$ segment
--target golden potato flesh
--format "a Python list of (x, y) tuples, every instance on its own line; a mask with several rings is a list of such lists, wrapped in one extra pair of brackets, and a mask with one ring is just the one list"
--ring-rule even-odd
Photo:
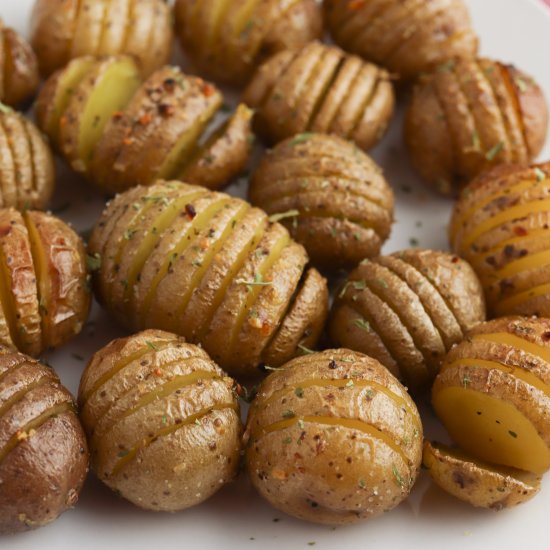
[(550, 316), (550, 271), (547, 260), (550, 256), (550, 198), (550, 162), (533, 166), (517, 165), (499, 167), (482, 175), (465, 188), (455, 206), (449, 230), (451, 245), (455, 252), (468, 260), (476, 271), (484, 288), (490, 315), (497, 316), (512, 314)]
[(270, 375), (261, 385), (249, 411), (245, 435), (247, 468), (252, 481), (259, 493), (278, 509), (302, 519), (327, 524), (346, 524), (378, 515), (395, 507), (407, 497), (417, 477), (422, 455), (422, 425), (416, 406), (405, 389), (390, 372), (374, 359), (345, 349), (325, 351), (294, 359)]
[(270, 221), (264, 212), (237, 198), (178, 182), (160, 182), (148, 187), (138, 187), (116, 197), (108, 206), (94, 228), (90, 242), (90, 253), (101, 257), (101, 269), (95, 273), (97, 297), (122, 324), (132, 329), (158, 328), (180, 334), (193, 343), (200, 343), (213, 359), (233, 375), (252, 376), (259, 374), (257, 367), (262, 363), (280, 365), (300, 352), (300, 346), (311, 347), (315, 345), (322, 330), (328, 307), (327, 283), (317, 271), (306, 267), (308, 260), (305, 250), (291, 239), (286, 228)]
[(478, 59), (450, 61), (441, 65), (432, 73), (421, 78), (415, 87), (405, 117), (404, 136), (411, 160), (418, 173), (433, 187), (443, 194), (453, 194), (460, 187), (483, 171), (500, 164), (529, 162), (539, 154), (545, 142), (548, 125), (548, 107), (541, 89), (533, 79), (512, 66), (488, 59)]
[(436, 413), (442, 421), (454, 441), (468, 453), (484, 461), (540, 474), (550, 469), (550, 426), (548, 420), (550, 416), (550, 319), (508, 317), (480, 324), (469, 333), (467, 339), (452, 349), (447, 356), (432, 388), (432, 403)]
[(333, 134), (355, 142), (362, 150), (368, 150), (380, 141), (387, 128), (394, 109), (394, 92), (388, 73), (377, 66), (363, 61), (359, 57), (347, 54), (338, 48), (316, 42), (312, 42), (299, 51), (284, 51), (274, 55), (258, 68), (244, 93), (243, 101), (256, 111), (255, 122), (258, 132), (273, 144), (299, 133), (312, 132)]
[(176, 32), (183, 48), (201, 74), (205, 75), (214, 80), (241, 86), (245, 84), (256, 66), (269, 55), (283, 50), (300, 48), (310, 41), (321, 37), (323, 32), (322, 12), (317, 0), (212, 0), (176, 0), (175, 7)]
[(62, 385), (52, 369), (41, 364), (24, 355), (0, 346), (0, 534), (20, 532), (41, 527), (55, 520), (61, 513), (75, 505), (88, 470), (88, 455), (86, 439), (76, 413), (72, 396)]
[(333, 344), (351, 348), (376, 358), (415, 391), (426, 389), (433, 380), (447, 351), (464, 337), (465, 332), (485, 319), (485, 307), (482, 289), (474, 272), (466, 262), (445, 252), (429, 250), (412, 249), (363, 261), (350, 275), (337, 295), (331, 311), (329, 334)]
[(164, 0), (36, 0), (31, 17), (31, 43), (38, 56), (38, 62), (42, 76), (48, 76), (65, 65), (72, 59), (89, 55), (100, 57), (121, 54), (127, 54), (136, 59), (142, 75), (147, 76), (169, 61), (172, 49), (173, 35), (170, 8)]
[(383, 243), (389, 236), (393, 219), (394, 195), (377, 164), (354, 145), (338, 137), (321, 134), (300, 134), (281, 143), (266, 153), (252, 177), (249, 194), (252, 203), (263, 209), (286, 226), (293, 237), (305, 247), (313, 263), (329, 269), (356, 265), (361, 260), (378, 254)]
[(167, 332), (148, 330), (130, 337), (113, 341), (94, 355), (84, 372), (80, 383), (79, 400), (83, 424), (89, 440), (92, 467), (101, 480), (122, 496), (142, 508), (159, 511), (177, 511), (197, 504), (205, 500), (235, 476), (239, 466), (242, 431), (238, 399), (234, 390), (234, 383), (208, 356), (200, 347), (186, 343), (184, 339)]
[(473, 28), (468, 10), (463, 0), (433, 0), (428, 2), (415, 0), (324, 0), (325, 20), (335, 42), (344, 49), (386, 67), (390, 71), (405, 79), (413, 78), (419, 73), (429, 71), (448, 59), (474, 57), (477, 51), (478, 40)]

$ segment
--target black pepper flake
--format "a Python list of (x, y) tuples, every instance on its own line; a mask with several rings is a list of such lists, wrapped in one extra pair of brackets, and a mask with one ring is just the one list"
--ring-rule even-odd
[(337, 368), (338, 365), (334, 359), (331, 359), (329, 363), (329, 368), (333, 370)]
[(194, 219), (197, 213), (193, 205), (191, 204), (186, 204), (185, 207), (185, 211), (187, 215), (190, 219)]

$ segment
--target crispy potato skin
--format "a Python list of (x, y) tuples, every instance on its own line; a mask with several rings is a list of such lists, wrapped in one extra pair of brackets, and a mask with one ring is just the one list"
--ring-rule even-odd
[(496, 168), (481, 175), (465, 188), (455, 206), (449, 230), (450, 243), (455, 252), (469, 261), (479, 276), (485, 291), (490, 315), (495, 317), (512, 314), (550, 316), (550, 275), (545, 258), (550, 252), (550, 239), (548, 205), (547, 195), (550, 190), (550, 162), (536, 165), (508, 165)]
[(368, 150), (378, 143), (384, 135), (393, 113), (395, 100), (393, 86), (386, 71), (373, 64), (362, 61), (359, 57), (348, 54), (338, 48), (314, 41), (297, 51), (285, 51), (275, 54), (258, 68), (243, 95), (243, 101), (256, 110), (255, 128), (262, 137), (273, 144), (305, 131), (334, 134), (354, 142), (363, 150)]
[(442, 251), (412, 249), (364, 261), (352, 272), (338, 293), (331, 311), (329, 326), (330, 339), (334, 345), (348, 347), (376, 358), (394, 374), (403, 379), (413, 392), (428, 388), (433, 380), (447, 351), (462, 339), (467, 331), (485, 319), (485, 305), (481, 286), (471, 267), (463, 260)]
[(79, 390), (79, 400), (83, 423), (90, 442), (91, 464), (100, 479), (123, 497), (143, 508), (158, 511), (176, 511), (196, 505), (205, 500), (236, 475), (239, 466), (242, 428), (239, 413), (239, 403), (234, 388), (235, 384), (209, 357), (202, 349), (173, 334), (156, 330), (148, 330), (130, 337), (113, 341), (94, 355), (83, 373)]
[(244, 439), (246, 446), (246, 466), (252, 481), (258, 492), (279, 510), (305, 520), (328, 524), (346, 524), (373, 517), (391, 509), (407, 497), (416, 479), (421, 461), (422, 425), (415, 405), (403, 386), (377, 360), (349, 350), (337, 349), (295, 358), (263, 381), (249, 411)]
[(86, 439), (76, 413), (72, 396), (62, 385), (53, 370), (26, 356), (1, 346), (0, 351), (0, 405), (2, 412), (0, 419), (0, 534), (15, 533), (41, 527), (53, 521), (62, 513), (75, 505), (88, 470), (88, 453)]
[(478, 39), (474, 31), (468, 10), (463, 0), (437, 0), (429, 2), (419, 2), (415, 0), (377, 0), (366, 2), (359, 2), (352, 0), (324, 0), (325, 21), (334, 41), (345, 50), (361, 56), (382, 66), (404, 79), (410, 79), (423, 72), (427, 72), (449, 59), (474, 57), (477, 52)]
[(244, 0), (177, 0), (174, 7), (176, 32), (182, 46), (200, 73), (216, 81), (241, 86), (246, 83), (254, 69), (268, 56), (283, 50), (300, 48), (312, 40), (320, 38), (323, 32), (322, 11), (316, 0), (255, 0), (251, 3)]
[(354, 266), (365, 258), (377, 255), (382, 245), (389, 236), (393, 219), (394, 195), (377, 164), (350, 143), (335, 136), (308, 133), (299, 135), (284, 141), (266, 153), (252, 177), (249, 192), (250, 201), (281, 221), (297, 241), (304, 245), (313, 263), (326, 269), (335, 269)]
[(533, 79), (514, 67), (492, 60), (481, 58), (446, 62), (430, 74), (421, 77), (416, 85), (405, 116), (404, 137), (413, 166), (429, 185), (443, 194), (454, 194), (467, 182), (484, 171), (500, 164), (530, 162), (539, 154), (545, 142), (548, 124), (548, 107), (541, 89)]

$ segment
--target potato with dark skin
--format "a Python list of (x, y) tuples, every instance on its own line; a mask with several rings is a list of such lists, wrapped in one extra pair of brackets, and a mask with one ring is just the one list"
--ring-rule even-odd
[(313, 263), (326, 269), (335, 269), (354, 266), (361, 260), (378, 254), (382, 245), (389, 236), (393, 219), (394, 195), (377, 164), (353, 144), (335, 136), (309, 134), (300, 134), (281, 143), (266, 153), (252, 177), (249, 192), (250, 201), (271, 215), (271, 219), (279, 221), (285, 225), (293, 237), (305, 247)]
[(448, 350), (463, 339), (466, 332), (485, 319), (485, 304), (481, 286), (471, 267), (458, 257), (441, 251), (411, 249), (363, 261), (350, 275), (336, 296), (331, 312), (329, 327), (329, 334), (333, 344), (353, 349), (376, 358), (394, 374), (403, 380), (412, 391), (419, 392), (428, 388), (438, 372), (440, 364)]
[(279, 510), (304, 520), (333, 525), (346, 524), (376, 516), (393, 508), (407, 497), (418, 475), (422, 452), (422, 423), (416, 407), (406, 390), (389, 371), (373, 358), (349, 350), (340, 349), (325, 351), (294, 359), (270, 375), (261, 385), (249, 411), (244, 439), (247, 446), (245, 457), (247, 470), (254, 485), (261, 495)]
[(78, 418), (72, 396), (62, 385), (52, 369), (22, 354), (0, 345), (0, 534), (15, 533), (38, 528), (55, 520), (61, 513), (75, 506), (88, 470), (88, 453), (86, 439)]

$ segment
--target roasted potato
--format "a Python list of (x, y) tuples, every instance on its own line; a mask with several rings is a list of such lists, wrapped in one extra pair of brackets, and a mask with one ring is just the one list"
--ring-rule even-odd
[(416, 406), (403, 386), (375, 359), (344, 349), (326, 351), (294, 359), (268, 377), (261, 385), (249, 411), (245, 435), (247, 468), (252, 481), (259, 493), (278, 509), (302, 519), (327, 524), (345, 524), (372, 517), (392, 509), (407, 497), (417, 477), (422, 455), (422, 425)]
[(395, 100), (393, 88), (387, 72), (373, 64), (362, 61), (359, 57), (347, 54), (338, 48), (316, 42), (312, 42), (299, 51), (284, 51), (274, 55), (258, 68), (244, 93), (243, 101), (256, 110), (255, 126), (259, 134), (273, 144), (286, 138), (308, 131), (322, 133), (331, 133), (355, 142), (361, 149), (368, 150), (379, 142), (386, 130), (393, 112)]
[(326, 318), (328, 299), (326, 282), (317, 271), (306, 267), (308, 260), (305, 250), (291, 239), (286, 229), (279, 224), (269, 222), (267, 214), (239, 199), (187, 184), (160, 181), (149, 187), (138, 187), (116, 197), (107, 207), (94, 227), (89, 246), (90, 252), (101, 259), (101, 268), (95, 274), (96, 295), (121, 324), (134, 330), (158, 328), (182, 335), (194, 343), (200, 343), (216, 362), (234, 376), (252, 376), (260, 374), (256, 367), (263, 363), (276, 367), (299, 353), (301, 347), (311, 347), (316, 344)]
[(467, 338), (449, 352), (435, 381), (432, 391), (432, 403), (435, 411), (458, 446), (477, 458), (487, 462), (541, 474), (550, 469), (550, 428), (548, 420), (550, 416), (550, 319), (508, 317), (480, 324), (468, 333)]
[(88, 470), (88, 453), (86, 439), (76, 413), (72, 396), (62, 385), (53, 370), (22, 354), (0, 346), (0, 534), (20, 532), (41, 527), (55, 520), (61, 513), (75, 505)]
[(138, 64), (141, 74), (146, 77), (169, 61), (173, 44), (173, 35), (170, 8), (164, 0), (36, 0), (31, 17), (31, 43), (37, 55), (40, 72), (46, 77), (64, 66), (72, 59), (88, 55), (101, 56), (124, 54), (132, 56)]
[(176, 0), (175, 9), (176, 33), (184, 50), (201, 73), (215, 80), (240, 86), (245, 84), (255, 67), (268, 56), (282, 50), (300, 48), (312, 40), (320, 38), (323, 32), (322, 11), (316, 0), (255, 0), (251, 2), (246, 0)]
[(431, 477), (443, 490), (460, 499), (477, 507), (489, 508), (497, 511), (515, 506), (533, 498), (540, 491), (541, 476), (536, 474), (511, 468), (495, 466), (476, 459), (460, 450), (436, 443), (424, 442), (423, 464), (429, 471)]
[(223, 98), (219, 90), (201, 79), (184, 75), (178, 68), (168, 66), (158, 70), (142, 83), (135, 63), (127, 56), (96, 60), (90, 57), (78, 58), (48, 80), (39, 97), (36, 106), (36, 116), (39, 127), (46, 133), (74, 170), (85, 175), (98, 186), (108, 192), (115, 193), (140, 184), (149, 185), (159, 178), (181, 179), (215, 188), (227, 183), (243, 169), (251, 153), (253, 138), (250, 126), (251, 111), (243, 105), (208, 140), (204, 139), (217, 112), (222, 108)]
[(90, 304), (90, 292), (88, 288), (86, 262), (83, 243), (76, 233), (62, 221), (48, 214), (35, 211), (26, 211), (22, 214), (14, 209), (0, 209), (0, 344), (16, 349), (33, 356), (37, 356), (47, 349), (59, 346), (80, 332), (87, 317)]
[(234, 390), (234, 383), (208, 356), (200, 347), (186, 343), (183, 338), (157, 330), (148, 330), (127, 338), (115, 340), (95, 354), (83, 373), (79, 390), (79, 401), (82, 421), (89, 440), (92, 467), (100, 479), (119, 494), (138, 506), (155, 511), (175, 511), (190, 507), (205, 500), (234, 477), (239, 466), (242, 430), (237, 396)]
[(429, 71), (449, 59), (474, 57), (477, 52), (478, 40), (473, 28), (468, 9), (463, 0), (434, 0), (426, 2), (415, 0), (324, 0), (325, 20), (335, 42), (344, 49), (379, 64), (404, 79), (410, 79), (420, 73)]
[(428, 388), (439, 370), (440, 363), (449, 349), (463, 338), (466, 331), (485, 320), (485, 305), (481, 286), (471, 267), (463, 260), (444, 252), (430, 250), (412, 249), (363, 261), (350, 275), (336, 297), (331, 313), (329, 332), (332, 343), (365, 353), (377, 359), (416, 392)]
[(448, 61), (432, 73), (421, 78), (415, 88), (405, 116), (404, 136), (411, 160), (418, 173), (433, 187), (444, 194), (453, 194), (463, 185), (483, 171), (500, 164), (529, 162), (537, 156), (544, 144), (548, 126), (548, 108), (542, 90), (534, 80), (513, 66), (487, 59)]
[(297, 241), (304, 245), (313, 263), (326, 268), (352, 267), (363, 259), (378, 254), (382, 245), (389, 236), (393, 219), (394, 196), (379, 167), (365, 154), (354, 145), (335, 136), (305, 133), (300, 134), (281, 143), (267, 153), (252, 176), (249, 195), (251, 202), (263, 209), (275, 219), (282, 222)]
[(484, 288), (490, 315), (497, 316), (513, 314), (550, 316), (550, 274), (546, 259), (550, 253), (550, 199), (550, 162), (537, 165), (509, 165), (496, 168), (480, 176), (465, 188), (455, 206), (449, 231), (451, 245), (455, 252), (468, 260), (477, 272)]

